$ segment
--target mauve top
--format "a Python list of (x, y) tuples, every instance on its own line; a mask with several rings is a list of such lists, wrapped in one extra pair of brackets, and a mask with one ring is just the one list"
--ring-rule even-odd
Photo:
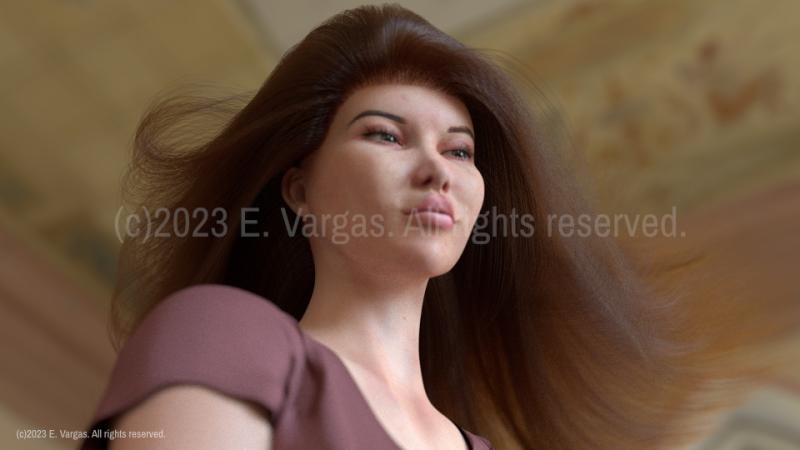
[[(401, 449), (380, 424), (343, 362), (331, 349), (304, 332), (293, 317), (265, 298), (236, 287), (219, 284), (199, 284), (182, 289), (168, 296), (151, 310), (126, 341), (119, 353), (108, 383), (81, 444), (81, 450), (106, 449), (107, 438), (92, 438), (93, 431), (102, 436), (114, 417), (138, 404), (159, 389), (174, 384), (202, 385), (232, 397), (259, 404), (271, 413), (272, 447), (277, 450), (300, 449)], [(493, 448), (488, 440), (458, 427), (471, 450), (485, 450)]]

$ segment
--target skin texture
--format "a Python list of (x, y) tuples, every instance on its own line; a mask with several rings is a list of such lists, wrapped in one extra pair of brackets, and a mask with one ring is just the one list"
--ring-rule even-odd
[[(412, 85), (386, 84), (364, 87), (354, 92), (337, 110), (322, 146), (298, 167), (289, 170), (283, 180), (283, 198), (314, 232), (309, 237), (315, 265), (315, 283), (309, 306), (299, 324), (305, 332), (334, 350), (346, 365), (379, 421), (396, 442), (408, 448), (464, 448), (463, 439), (454, 425), (431, 404), (424, 390), (419, 353), (419, 331), (424, 294), (429, 279), (448, 272), (461, 256), (484, 199), (484, 181), (474, 162), (481, 155), (468, 133), (447, 131), (452, 127), (474, 128), (468, 111), (460, 100), (426, 87)], [(451, 230), (424, 227), (405, 212), (420, 203), (429, 193), (440, 193), (453, 204), (455, 224)], [(348, 238), (335, 240), (331, 221), (325, 222), (322, 217), (346, 217), (355, 228), (342, 227)], [(404, 125), (385, 117), (369, 115), (350, 122), (363, 111), (380, 110), (406, 119)], [(357, 232), (355, 216), (361, 216), (368, 232)], [(379, 217), (379, 227), (369, 226), (373, 217)], [(390, 133), (375, 133), (376, 128)]]
[[(304, 331), (333, 350), (345, 364), (376, 418), (394, 441), (403, 448), (426, 449), (465, 449), (467, 444), (454, 424), (431, 404), (424, 389), (418, 350), (423, 297), (429, 279), (449, 271), (461, 256), (484, 199), (484, 181), (474, 162), (474, 140), (464, 132), (448, 132), (449, 127), (466, 127), (475, 132), (468, 111), (459, 100), (425, 87), (406, 85), (376, 85), (357, 90), (341, 105), (320, 148), (298, 168), (291, 168), (282, 179), (283, 198), (316, 232), (309, 235), (315, 266), (315, 285), (308, 309), (299, 324)], [(114, 450), (191, 448), (198, 449), (233, 448), (271, 449), (272, 430), (267, 412), (258, 407), (199, 386), (179, 385), (164, 388), (121, 416), (111, 426), (119, 430), (165, 430), (164, 440), (116, 439), (109, 446)], [(455, 222), (450, 230), (428, 228), (405, 213), (433, 192), (443, 194), (452, 204)], [(378, 226), (367, 226), (368, 236), (351, 229), (346, 240), (334, 240), (332, 222), (322, 226), (321, 216), (346, 213), (350, 219), (360, 214), (367, 218), (379, 217)], [(405, 125), (379, 116), (367, 116), (350, 123), (353, 117), (366, 110), (380, 110), (405, 118)], [(383, 129), (392, 135), (368, 132), (371, 127)]]

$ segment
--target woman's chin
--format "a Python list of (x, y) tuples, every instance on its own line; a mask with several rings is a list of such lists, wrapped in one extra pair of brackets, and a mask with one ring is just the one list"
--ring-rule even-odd
[(420, 273), (422, 275), (429, 277), (434, 277), (439, 276), (450, 271), (456, 262), (453, 258), (447, 257), (447, 253), (441, 252), (437, 253), (433, 252), (418, 252), (407, 257), (406, 267)]

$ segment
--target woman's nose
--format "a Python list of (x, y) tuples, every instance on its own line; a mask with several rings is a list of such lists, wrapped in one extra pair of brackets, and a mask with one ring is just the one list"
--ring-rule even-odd
[(430, 189), (437, 191), (446, 192), (449, 190), (450, 180), (450, 175), (446, 160), (438, 151), (435, 146), (431, 148), (419, 149), (418, 154), (417, 163), (414, 174), (414, 185), (421, 188)]

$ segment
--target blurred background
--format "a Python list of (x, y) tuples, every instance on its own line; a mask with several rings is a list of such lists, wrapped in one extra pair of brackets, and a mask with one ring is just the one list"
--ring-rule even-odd
[[(114, 354), (105, 331), (119, 242), (113, 225), (120, 206), (120, 182), (140, 115), (158, 92), (187, 83), (208, 83), (239, 91), (255, 91), (284, 52), (326, 17), (361, 3), (338, 0), (216, 0), (112, 1), (0, 0), (0, 348), (0, 449), (73, 449), (77, 444), (67, 439), (20, 441), (15, 436), (16, 429), (43, 428), (82, 430), (86, 426), (113, 365)], [(753, 295), (800, 299), (800, 22), (800, 2), (793, 0), (762, 2), (754, 0), (438, 1), (399, 1), (470, 46), (509, 54), (524, 64), (547, 99), (560, 110), (568, 130), (569, 150), (586, 162), (586, 176), (597, 210), (613, 213), (677, 213), (678, 226), (686, 233), (675, 245), (715, 249), (718, 260), (739, 269), (738, 274), (710, 275), (705, 282), (733, 290), (751, 289)], [(738, 410), (720, 415), (717, 435), (698, 437), (698, 447), (710, 449), (800, 449), (800, 364), (796, 362)], [(800, 348), (800, 339), (781, 348), (794, 356)]]

